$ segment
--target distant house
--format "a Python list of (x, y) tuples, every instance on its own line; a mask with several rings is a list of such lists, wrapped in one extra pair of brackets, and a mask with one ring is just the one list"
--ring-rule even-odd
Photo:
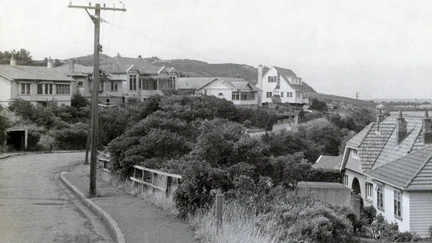
[(292, 70), (274, 66), (269, 69), (264, 75), (263, 72), (263, 66), (259, 64), (258, 71), (258, 81), (256, 86), (263, 91), (260, 96), (260, 103), (279, 103), (302, 104), (309, 104), (309, 92), (317, 92), (303, 81), (302, 78), (298, 77)]
[(198, 77), (196, 78), (179, 78), (177, 84), (177, 90), (180, 90), (192, 92), (193, 91), (195, 95), (211, 95), (228, 100), (228, 101), (232, 101), (234, 105), (251, 108), (258, 108), (258, 89), (250, 82), (244, 79), (240, 78), (214, 77)]
[[(93, 67), (76, 64), (73, 60), (69, 63), (54, 68), (55, 71), (63, 73), (74, 79), (76, 83), (76, 90), (75, 92), (91, 100), (91, 95), (93, 87)], [(111, 104), (115, 103), (117, 104), (124, 103), (125, 99), (123, 92), (123, 84), (127, 81), (120, 77), (112, 75), (105, 71), (100, 68), (99, 77), (99, 90), (98, 99), (100, 103), (105, 104)]]
[(163, 91), (171, 90), (175, 90), (175, 86), (177, 79), (180, 75), (174, 68), (167, 68), (163, 66), (156, 66), (149, 61), (145, 60), (140, 57), (136, 58), (122, 57), (118, 55), (101, 62), (100, 68), (111, 75), (111, 78), (118, 80), (127, 80), (121, 84), (123, 84), (122, 91), (125, 98), (135, 98), (142, 100), (147, 98), (152, 95), (159, 94), (163, 94)]
[(72, 93), (75, 88), (73, 79), (62, 73), (55, 71), (51, 60), (48, 60), (47, 67), (35, 66), (26, 66), (16, 65), (16, 60), (12, 58), (10, 61), (10, 65), (0, 65), (0, 104), (6, 106), (7, 106), (10, 101), (17, 99), (21, 99), (29, 101), (33, 104), (45, 104), (49, 101), (55, 101), (59, 104), (70, 105)]
[[(432, 176), (421, 177), (423, 171), (427, 174), (428, 164), (431, 158), (430, 146), (432, 145), (432, 123), (427, 111), (424, 118), (403, 117), (401, 112), (398, 117), (389, 117), (385, 119), (381, 112), (377, 117), (377, 121), (370, 124), (347, 142), (340, 168), (344, 175), (343, 181), (345, 185), (361, 196), (365, 206), (374, 206), (379, 214), (383, 214), (388, 221), (396, 221), (399, 225), (401, 230), (411, 230), (426, 237), (427, 228), (431, 225), (432, 217), (426, 225), (419, 225), (422, 215), (418, 215), (417, 209), (427, 199), (420, 199), (426, 195), (432, 196), (432, 192), (419, 194), (409, 192), (416, 187), (419, 182), (432, 186)], [(399, 177), (396, 182), (395, 177)]]

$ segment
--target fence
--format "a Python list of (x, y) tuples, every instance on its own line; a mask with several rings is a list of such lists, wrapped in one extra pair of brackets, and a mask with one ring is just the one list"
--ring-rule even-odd
[(133, 166), (134, 170), (133, 176), (129, 179), (133, 181), (134, 185), (138, 184), (141, 185), (142, 192), (146, 188), (150, 188), (153, 192), (158, 191), (165, 193), (167, 197), (171, 196), (173, 192), (177, 189), (181, 181), (182, 177), (181, 175), (173, 174), (159, 171), (136, 165)]

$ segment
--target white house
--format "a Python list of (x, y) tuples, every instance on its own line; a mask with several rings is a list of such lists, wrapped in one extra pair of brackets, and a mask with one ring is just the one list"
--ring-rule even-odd
[[(430, 157), (425, 157), (424, 153), (429, 153), (429, 148), (432, 143), (432, 123), (426, 111), (425, 118), (404, 118), (401, 113), (396, 117), (389, 117), (385, 119), (382, 114), (378, 114), (377, 121), (370, 124), (347, 142), (340, 168), (344, 175), (343, 183), (356, 193), (360, 194), (365, 206), (374, 206), (378, 212), (384, 215), (387, 221), (397, 221), (401, 230), (414, 230), (423, 237), (432, 223), (432, 216), (427, 225), (421, 225), (422, 229), (413, 228), (410, 222), (418, 223), (415, 209), (423, 202), (411, 200), (415, 197), (419, 199), (429, 194), (411, 194), (411, 183), (417, 178), (417, 174), (411, 171), (419, 172), (428, 168), (424, 166), (430, 161)], [(428, 185), (432, 185), (432, 176), (420, 179)], [(401, 178), (399, 183), (393, 180), (391, 175), (397, 171), (396, 176)]]
[(259, 64), (258, 69), (258, 81), (256, 86), (263, 91), (260, 96), (260, 103), (282, 103), (301, 104), (305, 104), (309, 103), (309, 92), (316, 92), (299, 77), (291, 70), (274, 66), (269, 69), (264, 75), (263, 72), (263, 66)]
[(250, 82), (244, 79), (240, 78), (216, 77), (195, 77), (193, 78), (179, 78), (177, 84), (177, 90), (188, 91), (196, 95), (211, 95), (228, 100), (228, 101), (232, 101), (234, 105), (251, 108), (258, 108), (258, 89)]

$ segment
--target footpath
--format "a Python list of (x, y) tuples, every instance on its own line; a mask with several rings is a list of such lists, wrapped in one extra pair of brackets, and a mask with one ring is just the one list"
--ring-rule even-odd
[[(89, 200), (96, 205), (96, 210), (104, 211), (106, 214), (104, 215), (107, 226), (118, 241), (124, 241), (118, 239), (124, 239), (128, 243), (189, 243), (196, 242), (194, 239), (194, 234), (189, 224), (177, 220), (174, 216), (155, 207), (149, 200), (133, 196), (120, 189), (116, 188), (105, 182), (100, 177), (100, 171), (98, 171), (97, 188), (97, 196)], [(60, 175), (66, 184), (70, 184), (76, 190), (87, 197), (89, 190), (89, 165), (80, 165), (71, 171)]]

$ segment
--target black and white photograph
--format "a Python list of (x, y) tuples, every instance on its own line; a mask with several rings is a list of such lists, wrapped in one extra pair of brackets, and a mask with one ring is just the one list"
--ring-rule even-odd
[(123, 243), (372, 243), (432, 242), (432, 0), (217, 0), (15, 0), (1, 2), (0, 13), (0, 243), (34, 242)]

